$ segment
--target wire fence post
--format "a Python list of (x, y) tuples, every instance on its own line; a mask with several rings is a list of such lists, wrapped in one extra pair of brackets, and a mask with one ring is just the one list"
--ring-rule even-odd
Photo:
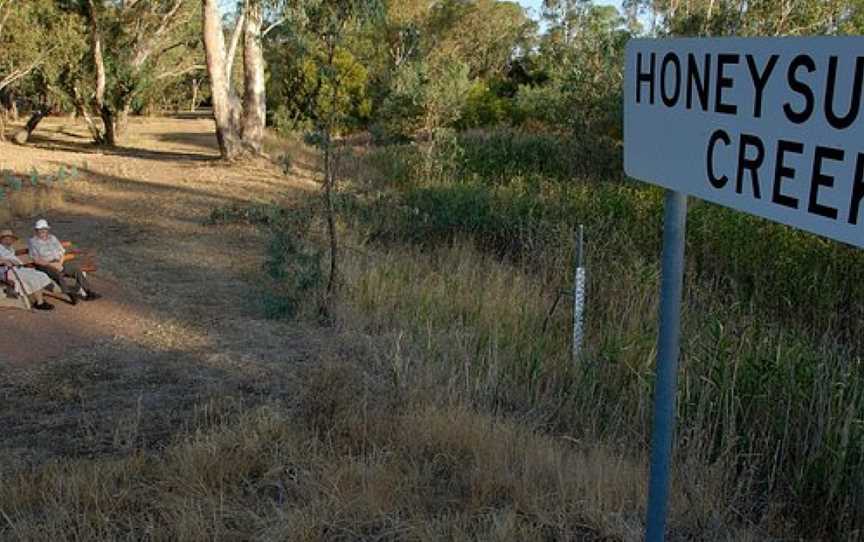
[(678, 362), (680, 349), (680, 316), (683, 282), (687, 202), (687, 195), (669, 189), (666, 193), (664, 223), (659, 332), (654, 400), (654, 411), (647, 518), (646, 542), (662, 542), (665, 538), (668, 503), (670, 464), (675, 423), (675, 406)]
[(574, 301), (572, 340), (572, 358), (574, 362), (578, 359), (584, 339), (584, 322), (585, 300), (586, 278), (586, 270), (584, 266), (584, 227), (580, 223), (576, 240), (575, 270), (573, 296)]

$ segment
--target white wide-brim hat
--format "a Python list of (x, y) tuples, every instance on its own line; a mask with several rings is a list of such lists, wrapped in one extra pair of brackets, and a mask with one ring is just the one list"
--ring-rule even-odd
[(48, 224), (47, 220), (43, 219), (39, 219), (36, 223), (34, 227), (35, 230), (49, 230), (51, 229), (49, 224)]

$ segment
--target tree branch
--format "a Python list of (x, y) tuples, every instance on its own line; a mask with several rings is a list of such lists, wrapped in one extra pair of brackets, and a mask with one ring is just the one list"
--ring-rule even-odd
[(188, 41), (183, 41), (177, 42), (165, 47), (158, 52), (155, 56), (158, 58), (176, 48), (184, 46), (189, 46), (191, 41), (187, 40)]
[(266, 37), (267, 34), (279, 26), (286, 22), (287, 18), (288, 17), (282, 17), (282, 18), (271, 24), (262, 32), (262, 37)]
[(27, 67), (14, 71), (2, 79), (0, 79), (0, 90), (1, 90), (13, 84), (19, 80), (25, 77), (44, 62), (44, 59), (40, 58), (40, 59)]
[(11, 7), (11, 3), (7, 3), (8, 0), (0, 0), (0, 37), (2, 37), (3, 30), (6, 23), (12, 12)]
[(225, 62), (226, 77), (230, 92), (234, 62), (239, 41), (240, 36), (242, 33), (245, 22), (247, 0), (243, 4), (240, 8), (239, 14), (233, 30), (231, 41)]
[(156, 76), (156, 80), (169, 79), (167, 78), (178, 77), (197, 71), (206, 69), (205, 65), (196, 64), (182, 69), (171, 72), (166, 72)]
[(144, 65), (152, 54), (158, 40), (170, 27), (174, 18), (179, 11), (185, 0), (176, 0), (169, 11), (162, 16), (159, 26), (152, 33), (149, 39), (138, 38), (138, 43), (135, 54), (131, 63), (133, 67), (137, 69)]

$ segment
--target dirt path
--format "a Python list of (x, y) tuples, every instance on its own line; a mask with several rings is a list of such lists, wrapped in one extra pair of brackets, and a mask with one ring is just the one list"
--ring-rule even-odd
[[(30, 463), (58, 455), (116, 451), (116, 427), (134, 415), (138, 444), (154, 442), (177, 428), (177, 421), (191, 415), (191, 406), (214, 397), (254, 401), (289, 393), (292, 366), (338, 353), (345, 345), (317, 329), (269, 321), (262, 316), (260, 295), (249, 289), (259, 275), (266, 242), (257, 229), (245, 225), (209, 226), (205, 222), (214, 207), (275, 201), (317, 188), (303, 169), (290, 179), (268, 162), (230, 168), (218, 161), (211, 120), (139, 119), (130, 128), (135, 137), (117, 152), (100, 152), (87, 144), (85, 127), (51, 118), (41, 125), (31, 148), (0, 143), (0, 170), (55, 172), (61, 165), (78, 167), (83, 178), (68, 185), (65, 205), (48, 216), (61, 236), (98, 251), (100, 269), (95, 283), (105, 296), (101, 300), (72, 307), (59, 302), (53, 313), (0, 310), (0, 417), (0, 470), (7, 464)], [(30, 220), (12, 224), (20, 235), (30, 232)], [(298, 153), (293, 163), (311, 165), (313, 158)]]
[(49, 313), (36, 311), (0, 310), (0, 348), (8, 363), (18, 365), (36, 363), (61, 356), (67, 351), (87, 347), (98, 342), (122, 337), (132, 339), (140, 337), (143, 320), (141, 307), (136, 307), (126, 299), (122, 285), (93, 276), (93, 287), (105, 298), (97, 303), (82, 303), (74, 308), (62, 300), (47, 298), (55, 307), (55, 312)]

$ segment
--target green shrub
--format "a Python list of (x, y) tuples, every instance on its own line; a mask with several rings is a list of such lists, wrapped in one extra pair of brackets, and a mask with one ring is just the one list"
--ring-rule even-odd
[(264, 268), (270, 280), (270, 287), (265, 297), (265, 310), (268, 317), (280, 319), (294, 318), (301, 314), (304, 306), (312, 306), (311, 301), (323, 283), (324, 275), (322, 269), (323, 251), (308, 241), (308, 234), (312, 219), (311, 210), (301, 208), (283, 213), (278, 221), (269, 224), (270, 239), (267, 250)]
[(264, 228), (269, 236), (264, 267), (269, 282), (260, 289), (266, 315), (275, 319), (290, 319), (300, 315), (303, 307), (313, 297), (323, 280), (321, 265), (322, 251), (309, 242), (308, 237), (313, 218), (313, 209), (309, 207), (286, 208), (275, 205), (232, 205), (212, 209), (207, 221), (207, 225), (248, 224)]
[(490, 127), (506, 123), (512, 118), (513, 110), (511, 99), (500, 97), (492, 90), (486, 82), (477, 80), (470, 88), (459, 120), (455, 126), (460, 129)]

